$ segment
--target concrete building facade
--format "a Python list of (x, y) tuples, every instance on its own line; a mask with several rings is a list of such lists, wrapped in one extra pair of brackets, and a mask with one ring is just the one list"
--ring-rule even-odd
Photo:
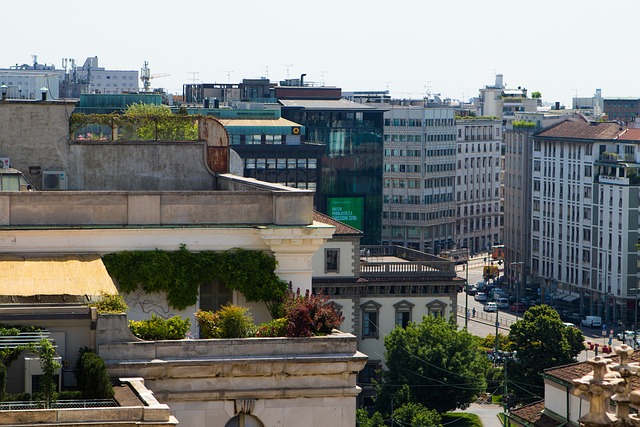
[(502, 143), (501, 121), (496, 119), (468, 119), (456, 119), (457, 134), (455, 200), (456, 206), (455, 243), (460, 248), (469, 248), (470, 253), (476, 253), (487, 250), (492, 246), (503, 242), (503, 220), (501, 187), (502, 181), (501, 153)]
[(637, 175), (640, 158), (638, 147), (638, 133), (615, 122), (591, 122), (581, 118), (565, 121), (536, 133), (533, 138), (531, 248), (531, 270), (546, 294), (552, 297), (560, 295), (565, 302), (570, 302), (584, 314), (601, 315), (605, 324), (620, 322), (631, 324), (635, 321), (638, 284), (638, 198), (640, 186)]
[(454, 196), (456, 173), (456, 129), (453, 108), (427, 108), (423, 105), (411, 106), (391, 105), (385, 113), (384, 142), (383, 229), (382, 240), (383, 244), (399, 245), (438, 255), (443, 250), (453, 247), (456, 203)]
[[(277, 276), (303, 291), (311, 290), (313, 254), (333, 233), (335, 227), (313, 221), (313, 192), (228, 174), (228, 135), (220, 123), (212, 118), (199, 118), (196, 141), (75, 140), (66, 111), (72, 111), (72, 105), (62, 102), (1, 101), (0, 106), (0, 138), (5, 155), (35, 181), (51, 167), (63, 172), (71, 190), (0, 192), (0, 214), (2, 253), (22, 259), (50, 253), (69, 256), (99, 255), (128, 250), (151, 251), (156, 250), (177, 251), (183, 244), (191, 251), (225, 251), (236, 247), (265, 252), (277, 259)], [(298, 342), (283, 338), (277, 346), (253, 341), (218, 345), (187, 340), (159, 347), (153, 342), (141, 342), (122, 335), (128, 330), (125, 320), (122, 327), (86, 330), (83, 337), (96, 336), (98, 353), (106, 360), (111, 374), (119, 378), (125, 372), (149, 379), (148, 388), (167, 402), (182, 425), (220, 427), (232, 425), (240, 419), (258, 420), (258, 425), (314, 425), (327, 424), (349, 426), (355, 424), (356, 375), (367, 359), (355, 349), (355, 337), (346, 333), (331, 341)], [(198, 303), (181, 311), (171, 308), (164, 297), (140, 291), (126, 295), (131, 319), (148, 318), (151, 312), (165, 317), (176, 315), (191, 318), (192, 334), (197, 335), (193, 313), (199, 308)], [(260, 302), (251, 306), (255, 322), (270, 320), (265, 307)], [(233, 291), (232, 302), (244, 306), (244, 297)], [(83, 316), (85, 327), (95, 328), (95, 322)], [(29, 295), (36, 299), (47, 290)], [(37, 286), (26, 286), (26, 290), (35, 292)], [(66, 354), (78, 354), (68, 348)]]

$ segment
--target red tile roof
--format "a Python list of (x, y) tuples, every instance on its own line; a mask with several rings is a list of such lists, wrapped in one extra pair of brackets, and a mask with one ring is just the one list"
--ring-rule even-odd
[(639, 141), (640, 139), (640, 129), (636, 128), (628, 128), (627, 130), (620, 135), (619, 139), (622, 140)]
[(591, 122), (582, 117), (574, 119), (568, 119), (548, 128), (542, 130), (534, 135), (538, 137), (555, 138), (591, 139), (602, 140), (613, 140), (629, 129), (615, 122)]
[[(510, 411), (516, 421), (525, 421), (527, 424), (539, 427), (555, 427), (564, 423), (544, 414), (544, 400)], [(544, 371), (545, 376), (555, 378), (564, 382), (572, 383), (573, 379), (578, 379), (593, 372), (591, 368), (585, 361), (573, 364), (549, 368)], [(640, 378), (633, 376), (631, 379), (631, 390), (640, 388)], [(635, 351), (629, 358), (630, 363), (640, 361), (640, 351)], [(612, 363), (617, 363), (620, 357), (616, 355), (608, 356), (604, 356), (611, 359)]]
[(336, 227), (335, 231), (334, 236), (343, 235), (356, 235), (360, 236), (364, 233), (357, 229), (346, 224), (336, 220), (326, 215), (316, 211), (313, 211), (313, 220), (319, 222), (331, 225)]
[(510, 416), (517, 421), (523, 421), (527, 423), (527, 425), (533, 425), (537, 427), (556, 427), (564, 424), (564, 422), (555, 419), (544, 413), (544, 401), (539, 401), (510, 411)]

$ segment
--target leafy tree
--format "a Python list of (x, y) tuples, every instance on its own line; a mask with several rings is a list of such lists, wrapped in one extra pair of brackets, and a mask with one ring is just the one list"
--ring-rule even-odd
[(356, 409), (356, 427), (381, 427), (385, 426), (384, 418), (379, 412), (375, 412), (370, 418), (365, 409)]
[(490, 363), (485, 354), (478, 349), (479, 341), (465, 330), (457, 330), (455, 323), (447, 321), (441, 317), (425, 316), (421, 323), (411, 323), (405, 328), (396, 328), (385, 338), (386, 356), (388, 370), (384, 371), (376, 400), (377, 409), (389, 414), (393, 398), (393, 407), (400, 407), (404, 404), (412, 402), (419, 403), (440, 413), (466, 407), (473, 401), (475, 396), (486, 389), (486, 376)]
[(428, 409), (419, 403), (406, 403), (399, 408), (395, 409), (392, 416), (395, 423), (397, 423), (402, 426), (441, 426), (441, 416), (437, 411)]
[(540, 99), (542, 97), (541, 92), (537, 91), (533, 91), (535, 92), (532, 92), (531, 97), (534, 99)]
[(55, 377), (56, 371), (62, 366), (55, 360), (56, 352), (52, 343), (47, 339), (43, 338), (37, 345), (36, 351), (41, 361), (41, 368), (43, 373), (41, 379), (41, 388), (40, 392), (47, 408), (50, 408), (53, 403), (57, 400), (57, 385), (55, 381)]
[(513, 391), (521, 400), (534, 394), (541, 396), (544, 384), (541, 374), (543, 370), (552, 367), (576, 362), (576, 357), (584, 348), (582, 332), (575, 328), (569, 328), (564, 325), (557, 312), (547, 304), (533, 307), (526, 311), (522, 319), (513, 324), (510, 329), (509, 338), (513, 343), (513, 349), (517, 351), (517, 357), (508, 364), (508, 381), (514, 381), (518, 387), (513, 387)]

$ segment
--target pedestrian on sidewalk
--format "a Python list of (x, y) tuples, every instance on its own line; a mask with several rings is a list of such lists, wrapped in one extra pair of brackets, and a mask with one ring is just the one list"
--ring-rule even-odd
[(476, 315), (476, 311), (475, 306), (472, 310), (472, 315), (475, 319)]

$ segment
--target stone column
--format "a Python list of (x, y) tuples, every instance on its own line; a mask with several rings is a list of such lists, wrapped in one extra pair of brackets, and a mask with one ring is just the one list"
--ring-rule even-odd
[(599, 356), (586, 361), (593, 369), (592, 375), (588, 375), (573, 381), (575, 387), (573, 391), (574, 395), (579, 396), (583, 395), (590, 400), (590, 412), (579, 419), (581, 425), (588, 427), (610, 426), (617, 425), (618, 419), (616, 415), (608, 412), (610, 398), (616, 393), (623, 391), (624, 387), (624, 380), (620, 378), (618, 373), (610, 371), (608, 365), (609, 361)]
[(323, 243), (332, 237), (336, 227), (324, 224), (314, 223), (313, 225), (297, 227), (260, 227), (260, 236), (274, 254), (278, 264), (275, 272), (282, 279), (291, 283), (294, 291), (299, 288), (302, 295), (307, 291), (311, 292), (313, 271), (312, 258), (315, 253)]
[(615, 394), (612, 398), (616, 403), (616, 414), (619, 420), (623, 420), (625, 424), (630, 415), (629, 409), (630, 403), (630, 388), (631, 376), (638, 376), (639, 364), (637, 363), (630, 363), (629, 359), (634, 351), (632, 348), (625, 344), (625, 345), (615, 347), (615, 352), (620, 358), (620, 363), (612, 365), (611, 370), (616, 372), (621, 376), (624, 381), (622, 390)]

